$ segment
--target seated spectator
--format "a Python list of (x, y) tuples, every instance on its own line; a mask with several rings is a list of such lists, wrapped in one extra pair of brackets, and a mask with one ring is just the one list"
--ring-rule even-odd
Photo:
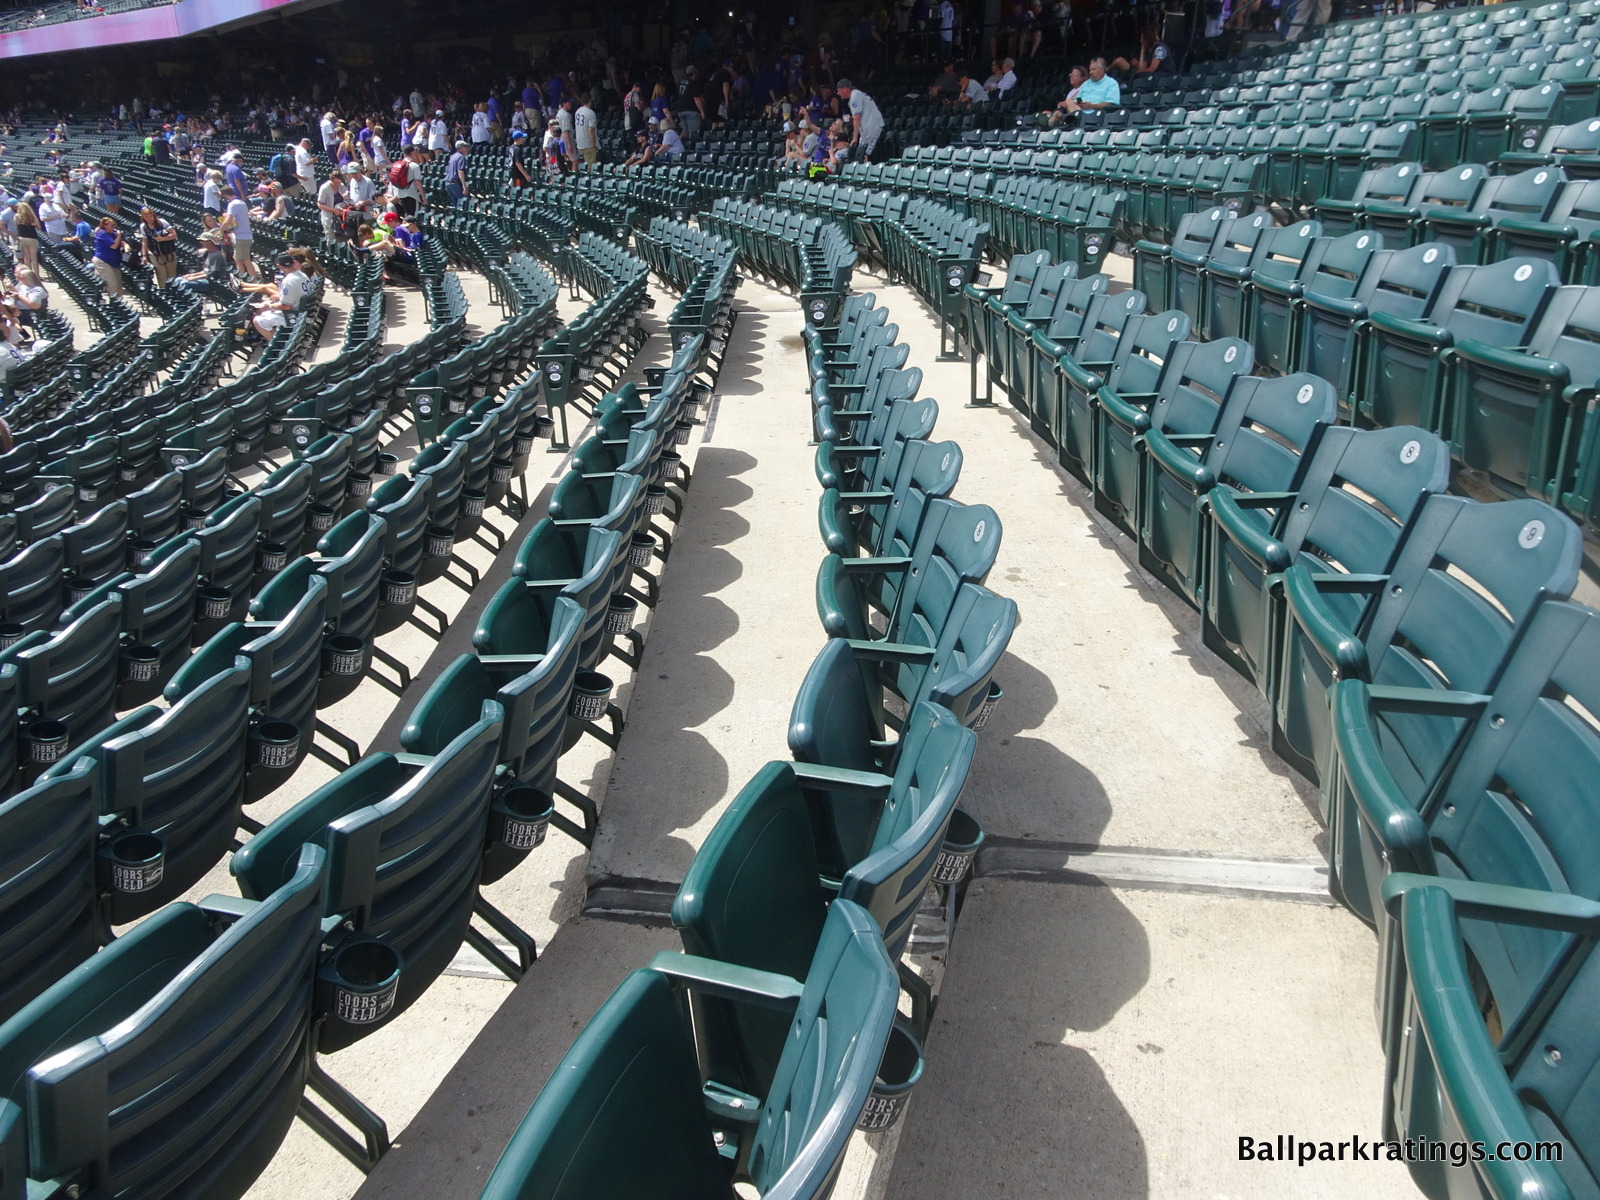
[(199, 239), (203, 254), (201, 270), (177, 277), (170, 286), (176, 289), (185, 290), (225, 305), (234, 298), (234, 292), (231, 286), (231, 258), (225, 246), (226, 236), (219, 228), (203, 231)]
[(987, 103), (989, 99), (989, 94), (979, 82), (972, 78), (967, 72), (963, 71), (959, 79), (958, 96), (951, 106), (958, 108), (969, 108), (979, 104)]
[(991, 64), (991, 74), (983, 85), (991, 99), (1001, 99), (1018, 83), (1014, 70), (1014, 60), (1008, 57), (1002, 61), (996, 61)]
[(394, 228), (392, 236), (396, 249), (390, 260), (391, 273), (397, 273), (414, 283), (419, 282), (417, 257), (425, 240), (418, 218), (413, 214)]
[(665, 121), (661, 130), (661, 147), (655, 157), (663, 161), (671, 163), (679, 162), (683, 159), (685, 148), (681, 137), (670, 121)]
[(289, 316), (299, 311), (304, 299), (308, 281), (298, 261), (292, 254), (284, 253), (279, 256), (277, 261), (284, 274), (276, 285), (267, 285), (263, 292), (263, 298), (253, 306), (256, 311), (251, 324), (263, 338), (270, 339), (274, 332), (287, 324)]
[(1097, 57), (1090, 61), (1088, 72), (1089, 78), (1067, 96), (1058, 107), (1061, 112), (1075, 114), (1085, 111), (1105, 111), (1121, 107), (1120, 86), (1116, 80), (1107, 74), (1107, 63), (1103, 57)]
[(937, 101), (947, 103), (954, 100), (959, 92), (959, 78), (952, 63), (947, 62), (943, 65), (940, 73), (935, 79), (929, 89), (929, 98)]
[(37, 329), (35, 314), (47, 310), (49, 306), (49, 296), (38, 275), (32, 268), (19, 265), (16, 270), (15, 286), (6, 300), (17, 311), (19, 324), (30, 329)]

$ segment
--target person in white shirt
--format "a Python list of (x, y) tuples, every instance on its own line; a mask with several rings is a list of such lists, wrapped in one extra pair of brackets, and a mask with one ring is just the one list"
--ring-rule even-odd
[(956, 18), (955, 8), (951, 0), (941, 0), (938, 10), (938, 23), (943, 55), (948, 56), (952, 51)]
[(480, 103), (474, 106), (474, 110), (470, 121), (470, 139), (473, 144), (486, 144), (491, 140), (489, 116), (486, 105)]
[(854, 87), (849, 79), (840, 79), (836, 86), (836, 93), (846, 101), (852, 125), (850, 162), (869, 162), (884, 127), (884, 120), (880, 109), (868, 94)]
[(60, 238), (68, 233), (66, 214), (58, 197), (52, 196), (41, 201), (37, 214), (46, 232), (54, 238)]
[(320, 123), (320, 131), (324, 150), (331, 158), (337, 141), (335, 116), (331, 110), (323, 114)]
[(381, 172), (387, 169), (390, 162), (386, 146), (381, 133), (381, 126), (375, 121), (371, 129), (371, 134), (368, 145), (371, 158), (375, 169)]
[(310, 138), (305, 138), (293, 148), (294, 165), (296, 180), (294, 187), (285, 189), (288, 195), (309, 194), (314, 190), (313, 157)]
[(259, 334), (269, 339), (275, 331), (286, 324), (289, 316), (298, 311), (305, 296), (308, 280), (294, 256), (289, 254), (279, 256), (278, 264), (285, 272), (278, 283), (275, 294), (269, 287), (265, 292), (263, 300), (255, 306), (256, 312), (252, 323)]
[(204, 211), (220, 216), (223, 210), (221, 195), (221, 189), (224, 179), (223, 172), (216, 170), (209, 170), (206, 174), (202, 188), (203, 193), (202, 204)]
[(575, 122), (572, 99), (568, 98), (562, 101), (555, 114), (560, 129), (562, 142), (567, 152), (567, 160), (571, 168), (575, 168), (579, 159), (575, 143)]
[(340, 176), (335, 172), (322, 184), (317, 193), (317, 205), (325, 238), (330, 241), (336, 240), (345, 205), (345, 193)]
[(1014, 59), (1008, 58), (1003, 61), (996, 60), (991, 65), (991, 74), (983, 85), (987, 92), (993, 99), (1000, 99), (1016, 85), (1017, 79), (1014, 70)]
[(420, 118), (425, 118), (425, 98), (419, 89), (413, 89), (409, 96), (410, 110)]
[(357, 164), (350, 164), (345, 167), (347, 193), (351, 207), (367, 211), (371, 206), (376, 194), (376, 188), (371, 178)]
[(598, 157), (597, 116), (592, 106), (592, 96), (586, 96), (583, 102), (574, 114), (574, 133), (576, 148), (579, 156), (586, 166), (596, 164)]
[(252, 258), (253, 235), (247, 202), (230, 188), (225, 188), (222, 193), (226, 204), (224, 221), (234, 240), (234, 253), (235, 263), (239, 270), (251, 279), (260, 279), (260, 273)]
[(433, 118), (429, 126), (427, 148), (431, 154), (447, 153), (449, 149), (448, 127), (444, 119), (442, 110), (436, 110)]

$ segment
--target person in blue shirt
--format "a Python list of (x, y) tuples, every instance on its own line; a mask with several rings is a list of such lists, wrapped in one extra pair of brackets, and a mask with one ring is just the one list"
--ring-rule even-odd
[(125, 247), (123, 237), (113, 218), (109, 217), (102, 218), (94, 235), (94, 250), (91, 264), (96, 274), (100, 279), (108, 296), (123, 294), (124, 288), (122, 273), (123, 254)]
[(446, 168), (446, 190), (450, 198), (452, 207), (459, 205), (467, 194), (467, 180), (466, 176), (467, 158), (467, 142), (457, 140), (455, 151), (448, 160)]
[(1089, 63), (1089, 78), (1078, 91), (1073, 112), (1085, 110), (1100, 111), (1115, 109), (1121, 107), (1120, 86), (1116, 80), (1107, 74), (1107, 61), (1102, 57), (1096, 57)]

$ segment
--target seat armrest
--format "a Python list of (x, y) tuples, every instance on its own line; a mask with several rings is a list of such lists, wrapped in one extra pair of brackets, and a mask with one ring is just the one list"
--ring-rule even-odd
[(790, 977), (673, 951), (657, 953), (649, 965), (651, 970), (659, 972), (697, 992), (728, 1000), (741, 1001), (786, 1012), (793, 1011), (801, 996), (802, 984)]

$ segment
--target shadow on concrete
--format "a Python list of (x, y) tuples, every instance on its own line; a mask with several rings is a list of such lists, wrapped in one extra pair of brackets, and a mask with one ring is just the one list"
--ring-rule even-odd
[(696, 848), (676, 831), (690, 829), (727, 796), (730, 785), (727, 761), (701, 729), (734, 702), (735, 679), (710, 653), (739, 632), (740, 616), (716, 595), (742, 577), (745, 563), (725, 546), (749, 534), (749, 521), (733, 510), (753, 496), (751, 486), (738, 477), (757, 468), (757, 459), (745, 452), (708, 444), (699, 450), (682, 528), (694, 531), (674, 547), (637, 686), (630, 701), (629, 724), (620, 745), (590, 865), (590, 886), (615, 879), (682, 880)]
[[(1103, 1028), (1148, 981), (1151, 951), (1143, 926), (1111, 889), (1096, 885), (1025, 884), (988, 880), (975, 884), (956, 934), (941, 1001), (928, 1039), (926, 1072), (910, 1103), (886, 1195), (889, 1200), (973, 1200), (980, 1197), (1094, 1197), (1098, 1200), (1140, 1200), (1150, 1194), (1147, 1149), (1130, 1114), (1089, 1050), (1074, 1043), (1076, 1033)], [(1027, 946), (1019, 959), (1019, 934)]]
[(717, 380), (716, 392), (725, 397), (755, 396), (765, 390), (761, 377), (763, 372), (763, 348), (769, 316), (760, 310), (744, 309), (739, 314), (732, 334), (726, 359)]

